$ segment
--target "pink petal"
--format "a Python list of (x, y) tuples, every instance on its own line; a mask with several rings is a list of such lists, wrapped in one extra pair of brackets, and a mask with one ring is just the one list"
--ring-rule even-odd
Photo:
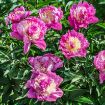
[(31, 65), (32, 66), (34, 66), (34, 57), (30, 57), (29, 56), (28, 61)]
[(31, 11), (26, 11), (25, 13), (25, 17), (27, 17), (31, 15)]
[(46, 44), (44, 40), (39, 40), (32, 42), (39, 48), (43, 50), (47, 49), (46, 48)]
[(105, 80), (105, 72), (100, 72), (99, 76), (100, 82), (101, 85)]
[(31, 88), (31, 80), (28, 80), (26, 84), (25, 85), (26, 88)]
[(55, 65), (54, 70), (58, 69), (59, 68), (63, 67), (63, 61), (61, 61), (56, 64)]
[(62, 83), (63, 79), (63, 78), (58, 75), (55, 74), (57, 73), (53, 73), (49, 71), (47, 74), (48, 76), (53, 78), (54, 79), (57, 86), (58, 86)]
[(53, 25), (50, 27), (56, 30), (62, 30), (62, 24), (58, 22), (58, 23), (51, 24)]
[(12, 38), (15, 38), (19, 40), (23, 40), (22, 36), (20, 35), (16, 32), (11, 32), (10, 35)]
[(52, 93), (49, 97), (47, 97), (46, 101), (50, 101), (50, 102), (58, 100), (56, 99), (59, 98), (63, 96), (63, 91), (62, 90), (58, 88), (56, 92)]
[(100, 20), (96, 17), (93, 17), (89, 19), (89, 22), (92, 23), (96, 23)]
[(27, 97), (30, 98), (36, 98), (36, 96), (35, 92), (32, 88), (30, 89), (29, 90), (27, 94)]
[(24, 51), (25, 55), (29, 50), (31, 45), (31, 43), (26, 35), (25, 35), (23, 40), (24, 42)]

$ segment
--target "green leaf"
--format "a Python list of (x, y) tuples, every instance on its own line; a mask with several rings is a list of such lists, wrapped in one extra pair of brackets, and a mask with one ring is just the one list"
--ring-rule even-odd
[(70, 9), (70, 7), (73, 3), (73, 1), (69, 1), (66, 5), (65, 8), (65, 12), (69, 6)]
[(77, 76), (73, 78), (71, 82), (72, 83), (77, 81), (83, 78), (83, 77), (79, 75), (75, 75)]
[(84, 96), (80, 97), (79, 98), (74, 101), (76, 101), (84, 103), (93, 104), (93, 101), (90, 99), (86, 97), (82, 97)]
[(97, 23), (96, 25), (104, 29), (105, 29), (105, 23)]

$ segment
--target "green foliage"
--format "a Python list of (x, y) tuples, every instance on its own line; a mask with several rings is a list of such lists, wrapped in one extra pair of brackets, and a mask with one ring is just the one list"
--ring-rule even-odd
[[(104, 84), (100, 85), (99, 83), (98, 72), (95, 68), (93, 64), (93, 58), (100, 50), (104, 50), (105, 48), (105, 13), (104, 9), (105, 5), (105, 1), (101, 0), (86, 0), (91, 3), (95, 6), (97, 11), (97, 15), (100, 20), (100, 22), (96, 24), (90, 25), (87, 30), (85, 29), (80, 30), (90, 42), (90, 44), (86, 58), (79, 58), (77, 57), (70, 60), (67, 60), (58, 49), (58, 42), (61, 36), (62, 35), (66, 33), (68, 29), (72, 29), (69, 25), (67, 20), (69, 13), (69, 9), (73, 3), (78, 2), (78, 0), (69, 0), (71, 1), (65, 0), (0, 0), (0, 28), (2, 31), (2, 33), (0, 33), (0, 105), (105, 105), (105, 88)], [(64, 12), (64, 18), (62, 19), (63, 29), (62, 31), (56, 31), (52, 30), (48, 31), (45, 40), (47, 44), (47, 50), (43, 52), (34, 46), (32, 46), (30, 52), (26, 55), (23, 54), (23, 43), (14, 39), (10, 38), (9, 32), (11, 31), (5, 24), (4, 19), (13, 8), (20, 5), (24, 5), (27, 9), (32, 10), (32, 15), (37, 16), (37, 13), (38, 9), (43, 7), (44, 6), (49, 5), (53, 5), (57, 7), (61, 7)], [(37, 100), (33, 99), (29, 99), (25, 97), (27, 92), (27, 91), (24, 86), (26, 82), (30, 77), (31, 72), (30, 69), (27, 59), (29, 56), (33, 56), (42, 55), (49, 52), (50, 52), (58, 56), (63, 60), (64, 60), (64, 67), (58, 70), (57, 72), (60, 76), (64, 78), (64, 82), (60, 85), (64, 92), (64, 96), (60, 99), (53, 103), (45, 102), (38, 102)]]

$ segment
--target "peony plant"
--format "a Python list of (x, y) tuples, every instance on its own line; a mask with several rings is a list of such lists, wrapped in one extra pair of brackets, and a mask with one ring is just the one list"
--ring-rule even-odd
[[(9, 96), (6, 98), (11, 100), (16, 97), (14, 101), (7, 101), (6, 105), (7, 104), (17, 104), (32, 104), (45, 105), (49, 104), (54, 105), (66, 105), (71, 104), (75, 105), (76, 104), (80, 105), (84, 104), (99, 105), (103, 105), (100, 100), (102, 100), (105, 98), (100, 94), (104, 93), (104, 87), (100, 88), (104, 83), (105, 79), (105, 51), (103, 47), (98, 47), (104, 42), (97, 43), (100, 38), (99, 36), (96, 37), (97, 34), (103, 34), (104, 30), (100, 32), (99, 27), (104, 29), (104, 25), (97, 23), (100, 19), (96, 15), (96, 10), (93, 5), (86, 1), (78, 1), (78, 3), (72, 1), (66, 2), (68, 1), (59, 1), (59, 3), (56, 3), (52, 1), (49, 3), (43, 0), (42, 5), (39, 5), (39, 1), (36, 2), (35, 7), (30, 7), (31, 2), (22, 0), (24, 6), (19, 6), (15, 8), (7, 15), (5, 19), (6, 27), (10, 28), (4, 30), (9, 32), (9, 37), (7, 36), (5, 40), (1, 41), (3, 48), (1, 49), (8, 49), (6, 54), (2, 53), (0, 55), (3, 54), (3, 57), (9, 61), (9, 59), (11, 63), (6, 70), (10, 69), (9, 71), (3, 72), (1, 67), (1, 71), (4, 77), (4, 80), (8, 79), (11, 83), (6, 82), (7, 86), (9, 83), (9, 86), (3, 90), (10, 92), (7, 90), (11, 90)], [(24, 44), (23, 49), (24, 55), (21, 51), (13, 51), (18, 49), (17, 45), (21, 47), (20, 40)], [(6, 42), (8, 45), (4, 47), (5, 42), (2, 42), (10, 38), (14, 39), (10, 42)], [(16, 66), (18, 68), (18, 72), (15, 71), (15, 78), (12, 72), (7, 73), (15, 69)], [(34, 45), (40, 49), (36, 49), (30, 45)], [(2, 93), (1, 99), (2, 101), (4, 97)], [(98, 72), (94, 70), (94, 65)], [(99, 75), (99, 80), (97, 77), (97, 72)], [(1, 59), (2, 63), (6, 61)], [(24, 102), (20, 101), (24, 98)], [(5, 88), (2, 85), (1, 89)], [(96, 56), (97, 50), (99, 52)], [(13, 98), (7, 98), (11, 96)], [(20, 94), (22, 95), (17, 98)], [(0, 29), (2, 33), (4, 32)], [(15, 42), (14, 38), (16, 40), (16, 44)], [(16, 93), (14, 96), (14, 91)], [(9, 53), (9, 57), (7, 56)], [(98, 83), (100, 80), (100, 84)], [(25, 92), (22, 91), (25, 90)]]

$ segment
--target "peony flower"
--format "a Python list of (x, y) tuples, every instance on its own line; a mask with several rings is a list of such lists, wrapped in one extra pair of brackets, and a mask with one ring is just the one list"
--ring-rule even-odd
[(65, 56), (67, 59), (71, 59), (70, 58), (78, 56), (79, 57), (85, 57), (87, 52), (86, 49), (88, 46), (89, 48), (89, 43), (82, 33), (79, 33), (74, 30), (70, 31), (69, 30), (66, 34), (61, 37), (60, 42), (59, 48)]
[(56, 101), (58, 97), (59, 98), (62, 97), (63, 93), (63, 92), (59, 87), (59, 86), (63, 80), (62, 78), (54, 73), (50, 72), (46, 74), (45, 73), (37, 72), (39, 73), (34, 73), (30, 80), (27, 81), (26, 86), (28, 89), (29, 87), (29, 90), (27, 94), (27, 97), (30, 98), (35, 98), (39, 100), (40, 101)]
[(58, 57), (53, 54), (49, 53), (47, 54), (46, 54), (42, 56), (33, 57), (29, 57), (29, 63), (31, 64), (33, 71), (37, 71), (44, 72), (44, 73), (50, 71), (54, 71), (59, 68), (62, 67), (63, 67), (63, 61)]
[(105, 50), (101, 51), (94, 57), (94, 64), (97, 70), (98, 68), (99, 71), (99, 75), (100, 83), (104, 83), (102, 82), (105, 81)]
[(9, 17), (8, 15), (5, 19), (6, 23), (7, 26), (9, 22), (15, 23), (20, 21), (25, 18), (31, 15), (31, 11), (25, 11), (25, 8), (22, 6), (15, 8), (13, 12), (10, 12)]
[(87, 2), (80, 2), (77, 4), (75, 4), (71, 7), (70, 12), (70, 16), (68, 18), (70, 25), (76, 29), (74, 30), (77, 30), (81, 28), (87, 28), (89, 24), (98, 22), (98, 19), (95, 15), (96, 11), (92, 4), (90, 4)]
[(98, 70), (103, 72), (104, 70), (105, 72), (105, 50), (101, 51), (94, 57), (94, 64), (95, 66)]
[(52, 28), (56, 30), (61, 30), (62, 29), (62, 25), (59, 21), (62, 19), (63, 15), (63, 10), (62, 12), (61, 8), (57, 8), (53, 6), (49, 6), (45, 7), (39, 10), (39, 15), (40, 19), (41, 19), (45, 22), (47, 27), (50, 28)]
[(47, 30), (45, 23), (41, 20), (35, 17), (31, 17), (33, 16), (29, 17), (23, 20), (18, 23), (16, 23), (12, 24), (12, 28), (11, 37), (15, 38), (19, 40), (23, 40), (24, 44), (24, 52), (25, 54), (29, 51), (31, 44), (32, 43), (38, 47), (39, 48), (43, 50), (45, 50), (46, 46), (46, 44), (44, 40), (44, 36), (46, 32), (46, 28)]

